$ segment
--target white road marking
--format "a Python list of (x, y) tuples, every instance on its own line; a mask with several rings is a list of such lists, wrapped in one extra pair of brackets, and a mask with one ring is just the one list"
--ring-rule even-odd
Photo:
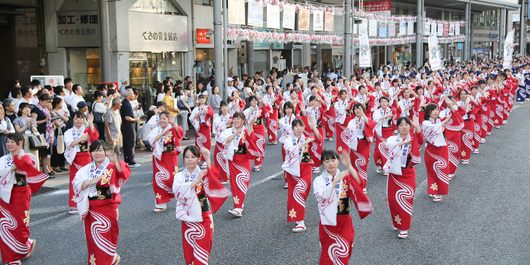
[(282, 174), (283, 174), (284, 171), (279, 171), (265, 178), (251, 184), (250, 183), (249, 189), (250, 187), (254, 187), (256, 186), (264, 183)]
[(49, 192), (42, 195), (44, 196), (51, 196), (60, 195), (67, 194), (69, 193), (69, 189), (65, 189), (63, 190), (59, 190), (51, 192)]

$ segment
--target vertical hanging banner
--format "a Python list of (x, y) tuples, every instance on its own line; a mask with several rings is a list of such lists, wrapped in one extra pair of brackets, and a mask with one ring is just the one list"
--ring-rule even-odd
[[(247, 24), (250, 26), (263, 27), (263, 2), (261, 1), (248, 1), (248, 15)], [(241, 10), (238, 11), (241, 12)]]
[(244, 25), (245, 23), (245, 12), (241, 12), (241, 10), (245, 10), (245, 1), (243, 0), (228, 0), (228, 12), (229, 14), (228, 19), (228, 23), (231, 24), (235, 24)]
[(431, 66), (432, 70), (437, 70), (442, 68), (441, 63), (438, 45), (438, 40), (437, 36), (433, 35), (434, 36), (429, 37), (428, 41), (429, 53), (429, 62)]
[(359, 26), (359, 35), (368, 34), (368, 20), (366, 19), (362, 19), (362, 22)]
[(325, 31), (334, 31), (334, 13), (330, 12), (325, 12)]
[(388, 37), (392, 37), (396, 36), (396, 28), (395, 23), (390, 22), (389, 24), (388, 22)]
[(426, 36), (430, 36), (431, 34), (431, 23), (429, 22), (424, 22), (424, 35)]
[(369, 22), (369, 36), (373, 37), (377, 37), (377, 20), (373, 19), (370, 19)]
[(441, 21), (437, 23), (438, 34), (436, 35), (440, 36), (443, 36), (444, 31), (443, 22)]
[(407, 23), (406, 21), (403, 21), (399, 22), (399, 35), (397, 36), (403, 36), (407, 35)]
[(310, 11), (306, 9), (302, 8), (301, 7), (298, 11), (298, 30), (300, 30), (309, 31), (310, 27)]
[(511, 64), (513, 51), (514, 45), (514, 29), (507, 34), (506, 39), (504, 45), (504, 58), (503, 67), (504, 69), (508, 69), (511, 68)]
[(290, 29), (295, 29), (295, 19), (296, 7), (292, 5), (285, 4), (283, 7), (283, 28)]
[(280, 6), (278, 5), (267, 5), (266, 9), (267, 25), (268, 28), (280, 29)]
[(443, 22), (443, 36), (448, 36), (449, 34), (449, 22)]
[(433, 35), (437, 35), (438, 33), (438, 27), (437, 29), (438, 24), (435, 22), (431, 22), (431, 35), (430, 33), (431, 37)]
[(449, 34), (450, 36), (454, 36), (455, 34), (455, 24), (454, 22), (450, 22), (449, 29)]
[(324, 12), (319, 10), (315, 10), (314, 12), (313, 10), (313, 31), (323, 31), (324, 29)]
[(455, 35), (458, 35), (456, 36), (460, 35), (460, 23), (456, 22), (458, 23), (455, 23)]
[(367, 34), (360, 35), (359, 42), (360, 47), (359, 52), (359, 66), (362, 67), (371, 67), (372, 59), (368, 36)]
[(408, 24), (408, 35), (414, 35), (414, 23), (413, 21), (409, 21)]

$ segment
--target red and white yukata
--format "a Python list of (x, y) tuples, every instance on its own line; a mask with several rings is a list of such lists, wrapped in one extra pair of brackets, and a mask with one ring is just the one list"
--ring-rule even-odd
[[(416, 186), (416, 169), (413, 167), (421, 162), (420, 152), (419, 150), (424, 141), (422, 133), (416, 133), (412, 126), (410, 134), (404, 139), (399, 136), (393, 136), (387, 139), (386, 145), (389, 151), (389, 158), (384, 168), (389, 171), (389, 175), (387, 185), (387, 200), (394, 228), (401, 230), (409, 230), (410, 228), (413, 203)], [(412, 140), (411, 144), (399, 145), (400, 141), (407, 141)]]
[[(268, 103), (271, 106), (271, 110), (265, 114), (267, 127), (268, 141), (270, 143), (277, 143), (278, 125), (278, 117), (279, 110), (282, 104), (283, 98), (281, 95), (273, 94), (272, 96), (267, 93), (264, 97), (264, 101)], [(274, 105), (273, 103), (274, 100)]]
[(336, 116), (335, 109), (334, 105), (337, 100), (336, 98), (332, 100), (332, 98), (336, 93), (333, 92), (331, 93), (324, 92), (324, 97), (326, 104), (327, 108), (325, 112), (324, 113), (324, 124), (325, 136), (321, 136), (327, 139), (332, 139), (335, 132), (335, 124)]
[[(0, 250), (3, 263), (15, 262), (27, 257), (30, 253), (33, 246), (34, 240), (29, 238), (30, 236), (29, 222), (30, 218), (29, 214), (31, 194), (37, 192), (49, 176), (38, 171), (35, 167), (37, 158), (32, 155), (24, 154), (21, 149), (21, 160), (17, 156), (13, 157), (10, 153), (0, 158)], [(11, 170), (14, 164), (17, 170)]]
[[(156, 207), (165, 209), (165, 203), (169, 202), (175, 196), (172, 192), (172, 187), (174, 176), (178, 170), (178, 157), (182, 150), (180, 142), (184, 135), (183, 128), (179, 126), (176, 128), (169, 124), (164, 128), (159, 125), (157, 126), (150, 132), (149, 139), (150, 144), (153, 149), (153, 156), (152, 160), (153, 168), (153, 189), (155, 196)], [(168, 134), (163, 136), (155, 142), (156, 137), (162, 133), (166, 133)]]
[(220, 183), (217, 177), (217, 171), (214, 167), (208, 169), (207, 175), (203, 177), (196, 186), (192, 187), (190, 184), (199, 176), (200, 168), (198, 165), (191, 173), (186, 167), (183, 171), (176, 174), (172, 189), (177, 201), (176, 206), (176, 218), (182, 221), (182, 242), (186, 264), (192, 264), (196, 265), (203, 264), (207, 264), (211, 250), (213, 239), (214, 226), (212, 214), (216, 212), (225, 201), (229, 195), (229, 191)]
[(462, 130), (464, 127), (463, 115), (465, 114), (465, 109), (458, 106), (453, 106), (456, 108), (453, 112), (451, 109), (447, 108), (439, 112), (441, 117), (448, 117), (450, 114), (451, 116), (450, 120), (445, 124), (445, 133), (446, 140), (448, 147), (448, 159), (449, 165), (448, 174), (452, 176), (456, 173), (457, 168), (460, 162), (461, 149), (462, 141)]
[[(284, 170), (288, 184), (287, 217), (287, 222), (303, 221), (305, 218), (305, 203), (310, 192), (312, 177), (312, 167), (313, 165), (310, 152), (310, 144), (307, 144), (298, 149), (298, 145), (307, 139), (305, 135), (303, 135), (298, 139), (294, 134), (284, 141), (285, 159), (282, 168)], [(318, 139), (314, 140), (318, 142)]]
[[(286, 162), (285, 161), (285, 153), (284, 142), (289, 139), (290, 139), (291, 135), (293, 135), (292, 125), (292, 121), (296, 118), (295, 114), (291, 114), (291, 116), (286, 116), (282, 117), (279, 121), (279, 131), (281, 131), (281, 135), (278, 142), (282, 143), (282, 161)], [(287, 176), (285, 172), (284, 173), (284, 177), (286, 184), (287, 182)]]
[(246, 195), (249, 186), (251, 174), (251, 160), (259, 157), (260, 152), (256, 144), (257, 138), (254, 133), (248, 134), (247, 129), (243, 129), (240, 134), (235, 137), (230, 143), (227, 143), (227, 138), (236, 133), (236, 129), (233, 127), (223, 132), (220, 137), (220, 141), (225, 147), (223, 152), (225, 157), (228, 161), (229, 169), (229, 175), (231, 190), (233, 198), (234, 208), (243, 209)]
[(447, 195), (449, 187), (449, 173), (448, 150), (447, 143), (443, 134), (444, 128), (441, 123), (440, 119), (433, 120), (431, 117), (429, 120), (425, 120), (422, 124), (422, 129), (427, 145), (424, 156), (427, 171), (428, 191), (428, 195)]
[(223, 182), (228, 182), (228, 164), (226, 159), (223, 153), (225, 146), (221, 143), (220, 136), (227, 129), (231, 128), (231, 123), (229, 127), (228, 123), (232, 121), (232, 117), (228, 114), (224, 117), (221, 113), (213, 122), (213, 124), (216, 136), (215, 135), (216, 143), (214, 152), (214, 156), (215, 166), (219, 174), (219, 180)]
[(465, 160), (469, 160), (470, 158), (473, 147), (474, 135), (475, 127), (474, 116), (478, 109), (471, 101), (469, 97), (466, 101), (467, 102), (459, 101), (457, 103), (462, 109), (466, 103), (468, 107), (464, 109), (464, 113), (462, 117), (464, 122), (464, 126), (462, 129), (462, 142), (461, 146), (460, 159)]
[(319, 264), (321, 265), (334, 264), (348, 264), (352, 253), (352, 248), (354, 241), (354, 227), (350, 213), (351, 203), (353, 201), (361, 219), (372, 213), (373, 207), (367, 195), (363, 193), (362, 184), (358, 184), (356, 180), (350, 175), (345, 176), (334, 188), (331, 184), (334, 178), (341, 174), (338, 169), (335, 176), (331, 176), (326, 170), (321, 176), (315, 178), (313, 188), (316, 198), (320, 215), (319, 232), (320, 245), (322, 247)]
[(350, 121), (347, 127), (349, 136), (348, 141), (348, 145), (350, 152), (350, 156), (351, 162), (353, 166), (358, 172), (360, 177), (364, 180), (362, 184), (364, 189), (366, 188), (367, 176), (367, 169), (369, 161), (371, 148), (371, 144), (373, 140), (374, 129), (376, 124), (372, 119), (368, 118), (368, 123), (362, 120), (362, 125), (358, 126), (360, 119), (356, 117)]
[[(84, 229), (87, 242), (88, 252), (87, 264), (114, 264), (118, 261), (118, 256), (116, 252), (119, 236), (118, 215), (118, 206), (121, 202), (120, 190), (123, 185), (131, 175), (130, 167), (124, 162), (119, 161), (122, 171), (118, 171), (114, 163), (110, 162), (108, 158), (107, 157), (97, 168), (94, 161), (90, 163), (79, 170), (72, 183), (76, 198), (77, 206), (81, 220), (84, 222)], [(101, 180), (97, 184), (91, 185), (84, 189), (81, 188), (84, 182), (101, 176)]]
[[(210, 120), (214, 115), (213, 109), (207, 105), (195, 107), (189, 117), (190, 122), (194, 127), (196, 131), (195, 144), (199, 149), (205, 148), (209, 150), (211, 149), (211, 125)], [(198, 113), (203, 111), (208, 111), (205, 113), (197, 115)], [(205, 158), (201, 156), (200, 160), (204, 162)], [(196, 114), (198, 117), (194, 118)]]
[(347, 126), (352, 118), (351, 116), (352, 114), (351, 108), (353, 102), (346, 100), (339, 99), (335, 104), (336, 119), (335, 122), (335, 128), (337, 135), (336, 145), (337, 151), (340, 154), (347, 150), (348, 150), (348, 140), (349, 134)]
[[(75, 195), (71, 184), (78, 170), (90, 163), (92, 159), (89, 150), (89, 144), (90, 144), (99, 138), (99, 134), (95, 128), (93, 131), (83, 125), (78, 128), (75, 126), (64, 133), (64, 141), (66, 148), (64, 153), (65, 159), (70, 165), (69, 172), (70, 179), (69, 192), (69, 207), (76, 207)], [(78, 140), (81, 136), (88, 135), (89, 137), (89, 141), (80, 143), (74, 147), (70, 147), (70, 144), (74, 141)]]
[(265, 118), (265, 114), (271, 110), (271, 105), (266, 104), (262, 106), (255, 109), (257, 110), (252, 111), (252, 107), (247, 108), (244, 112), (246, 119), (247, 124), (254, 118), (256, 118), (255, 122), (253, 126), (254, 134), (256, 138), (256, 145), (258, 148), (259, 156), (255, 158), (254, 166), (261, 166), (263, 162), (265, 153), (266, 145), (266, 141)]
[(323, 115), (326, 108), (325, 104), (324, 106), (320, 104), (314, 107), (310, 107), (306, 108), (306, 116), (303, 116), (302, 118), (305, 124), (304, 133), (307, 137), (317, 138), (310, 126), (307, 119), (307, 116), (310, 116), (313, 118), (314, 125), (319, 133), (321, 139), (317, 139), (309, 144), (310, 151), (311, 157), (313, 161), (313, 167), (319, 167), (321, 164), (321, 154), (323, 150), (323, 144), (324, 130), (322, 125), (323, 123)]
[[(385, 143), (389, 137), (393, 136), (394, 132), (396, 128), (395, 123), (395, 117), (397, 116), (394, 110), (389, 107), (385, 109), (380, 108), (374, 111), (373, 115), (373, 119), (375, 123), (375, 131), (376, 145), (374, 149), (374, 156), (375, 164), (380, 171), (386, 163), (388, 158), (388, 150)], [(391, 118), (382, 118), (383, 117), (391, 114), (394, 116)]]

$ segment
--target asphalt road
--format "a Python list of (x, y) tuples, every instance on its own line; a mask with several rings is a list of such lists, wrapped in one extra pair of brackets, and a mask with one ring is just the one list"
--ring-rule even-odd
[[(480, 148), (481, 153), (472, 155), (470, 164), (460, 166), (455, 177), (450, 184), (450, 193), (439, 203), (434, 203), (427, 195), (425, 164), (417, 165), (417, 186), (411, 230), (407, 239), (403, 240), (397, 238), (385, 200), (386, 178), (375, 173), (375, 166), (372, 157), (369, 166), (368, 193), (374, 206), (374, 212), (362, 221), (353, 213), (354, 224), (356, 232), (350, 264), (530, 264), (530, 208), (528, 191), (530, 187), (530, 164), (527, 157), (530, 141), (527, 136), (530, 129), (530, 102), (514, 109), (507, 124), (500, 129), (494, 129), (493, 133)], [(287, 190), (283, 188), (283, 178), (281, 171), (280, 145), (268, 145), (263, 169), (259, 172), (253, 172), (242, 218), (235, 218), (226, 212), (232, 207), (231, 196), (214, 216), (215, 227), (213, 247), (210, 257), (210, 264), (318, 264), (320, 249), (318, 235), (318, 212), (312, 191), (307, 202), (306, 224), (307, 232), (295, 233), (290, 231), (294, 225), (286, 222), (286, 211)], [(181, 222), (175, 219), (173, 201), (167, 212), (153, 213), (154, 199), (152, 188), (152, 169), (150, 163), (144, 163), (141, 168), (133, 169), (133, 175), (122, 189), (123, 202), (120, 206), (120, 239), (117, 252), (121, 255), (121, 264), (185, 264), (182, 251)], [(68, 188), (60, 179), (53, 182), (55, 187), (46, 186), (31, 198), (31, 237), (38, 240), (34, 255), (23, 264), (87, 264), (87, 252), (82, 223), (77, 215), (73, 216), (67, 214)], [(334, 142), (326, 141), (325, 147), (334, 147)]]

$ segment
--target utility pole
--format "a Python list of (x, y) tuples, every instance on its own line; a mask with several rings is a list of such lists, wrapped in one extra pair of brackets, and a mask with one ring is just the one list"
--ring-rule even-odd
[(343, 74), (347, 80), (350, 80), (350, 76), (352, 73), (352, 57), (351, 59), (352, 53), (351, 54), (352, 38), (351, 28), (352, 18), (352, 0), (345, 0), (344, 3), (345, 3), (344, 26), (344, 65)]
[(108, 5), (107, 0), (99, 0), (100, 32), (101, 39), (100, 42), (100, 48), (101, 54), (100, 59), (101, 65), (101, 69), (100, 74), (101, 72), (100, 82), (109, 82), (111, 78), (111, 74), (110, 51), (109, 35), (108, 12)]
[(221, 93), (221, 97), (224, 98), (226, 94), (226, 88), (223, 84), (224, 79), (223, 68), (223, 37), (221, 17), (221, 9), (222, 3), (218, 0), (213, 1), (214, 21), (213, 23), (214, 27), (214, 57), (215, 79), (215, 85), (219, 87)]

